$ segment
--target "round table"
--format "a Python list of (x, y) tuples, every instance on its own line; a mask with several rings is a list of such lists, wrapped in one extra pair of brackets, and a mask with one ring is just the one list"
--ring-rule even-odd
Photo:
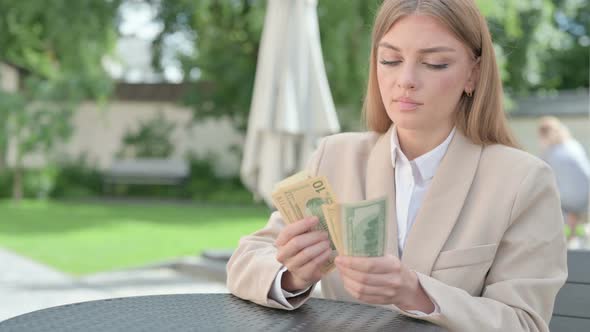
[(312, 298), (297, 310), (289, 311), (266, 308), (228, 294), (182, 294), (178, 295), (162, 295), (120, 298), (86, 302), (54, 307), (25, 314), (0, 322), (0, 331), (152, 331), (156, 330), (169, 331), (335, 331), (427, 331), (432, 332), (445, 331), (441, 328), (423, 321), (412, 319), (380, 307)]

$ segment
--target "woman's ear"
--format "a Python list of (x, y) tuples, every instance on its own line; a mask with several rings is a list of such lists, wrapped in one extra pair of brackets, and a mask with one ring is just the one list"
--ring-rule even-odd
[(479, 79), (480, 73), (480, 57), (477, 57), (477, 58), (474, 62), (472, 67), (469, 73), (468, 79), (466, 83), (465, 90), (467, 92), (473, 92), (476, 86)]

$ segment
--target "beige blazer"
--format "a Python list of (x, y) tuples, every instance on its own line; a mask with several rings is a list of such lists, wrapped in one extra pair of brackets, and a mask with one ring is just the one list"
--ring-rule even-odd
[[(406, 241), (402, 262), (417, 273), (422, 287), (440, 309), (440, 313), (421, 317), (400, 310), (393, 305), (385, 306), (408, 316), (429, 321), (455, 331), (547, 331), (556, 295), (567, 278), (566, 248), (560, 204), (554, 177), (549, 167), (539, 159), (527, 153), (501, 145), (481, 146), (474, 144), (461, 133), (457, 131), (435, 175)], [(324, 138), (308, 164), (309, 173), (327, 176), (339, 202), (351, 202), (387, 196), (389, 200), (388, 253), (398, 256), (395, 206), (394, 167), (391, 162), (390, 129), (386, 134), (366, 133), (345, 133)], [(286, 308), (267, 296), (281, 264), (275, 259), (276, 251), (273, 242), (284, 225), (281, 214), (274, 212), (265, 228), (241, 239), (237, 249), (227, 265), (229, 290), (238, 297), (269, 307)], [(325, 298), (346, 301), (355, 301), (344, 288), (338, 271), (334, 270), (321, 279), (321, 290)], [(310, 297), (309, 293), (289, 300), (296, 309)]]

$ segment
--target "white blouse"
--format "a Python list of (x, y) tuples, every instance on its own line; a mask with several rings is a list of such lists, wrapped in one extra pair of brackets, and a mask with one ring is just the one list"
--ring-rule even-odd
[(411, 161), (402, 152), (397, 134), (395, 126), (391, 138), (391, 146), (392, 150), (391, 154), (392, 162), (395, 168), (396, 211), (398, 232), (398, 249), (401, 258), (407, 237), (415, 221), (417, 213), (430, 186), (434, 175), (441, 161), (444, 156), (453, 137), (456, 129), (454, 128), (448, 136), (442, 143), (432, 150)]

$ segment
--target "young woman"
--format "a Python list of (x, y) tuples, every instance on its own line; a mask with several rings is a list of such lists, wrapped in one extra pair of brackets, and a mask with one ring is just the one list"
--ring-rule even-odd
[(315, 284), (321, 280), (324, 298), (381, 305), (412, 317), (426, 320), (455, 331), (495, 330), (500, 331), (547, 331), (556, 295), (567, 276), (565, 241), (559, 200), (553, 175), (546, 163), (518, 149), (508, 129), (502, 107), (502, 89), (490, 34), (485, 21), (472, 0), (385, 0), (377, 15), (373, 31), (368, 86), (364, 110), (369, 132), (340, 134), (325, 138), (311, 159), (307, 170), (312, 174), (326, 176), (340, 202), (353, 202), (387, 196), (390, 210), (387, 254), (382, 257), (336, 257), (336, 270), (322, 275), (319, 268), (330, 256), (326, 233), (310, 231), (317, 221), (309, 218), (286, 226), (278, 211), (272, 214), (266, 227), (242, 239), (228, 266), (228, 287), (233, 294), (262, 305), (293, 310), (306, 301)]

